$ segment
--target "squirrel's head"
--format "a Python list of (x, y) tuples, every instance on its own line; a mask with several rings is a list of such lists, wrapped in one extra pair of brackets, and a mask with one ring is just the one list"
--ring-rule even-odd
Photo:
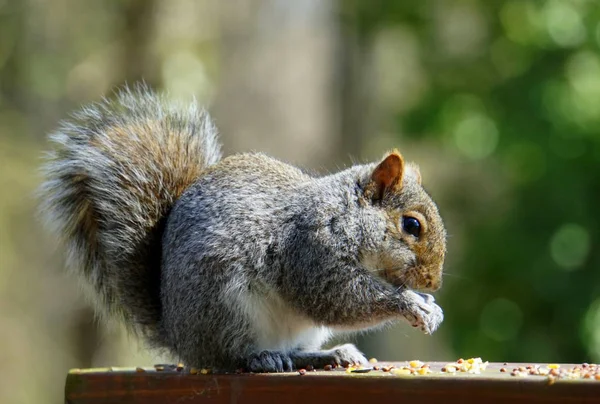
[(364, 265), (395, 286), (403, 286), (422, 291), (435, 291), (441, 287), (443, 265), (446, 249), (446, 235), (445, 228), (436, 205), (421, 185), (421, 177), (418, 167), (411, 163), (405, 163), (400, 153), (394, 149), (370, 172), (363, 185), (362, 203), (370, 212), (374, 210), (380, 219), (378, 229), (371, 232), (367, 230), (370, 239), (361, 253), (361, 260)]

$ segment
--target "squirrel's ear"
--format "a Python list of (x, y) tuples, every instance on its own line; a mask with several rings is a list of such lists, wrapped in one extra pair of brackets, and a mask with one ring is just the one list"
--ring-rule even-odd
[(372, 196), (372, 200), (381, 200), (387, 192), (399, 190), (402, 185), (402, 179), (404, 172), (404, 160), (400, 153), (396, 150), (387, 155), (383, 161), (376, 167), (371, 176)]

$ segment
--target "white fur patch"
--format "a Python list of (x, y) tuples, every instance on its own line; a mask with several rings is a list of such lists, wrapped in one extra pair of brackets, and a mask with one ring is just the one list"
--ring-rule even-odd
[(256, 347), (258, 351), (267, 350), (288, 351), (299, 348), (308, 349), (319, 349), (324, 342), (331, 336), (331, 331), (326, 327), (318, 325), (308, 318), (300, 314), (289, 306), (275, 292), (269, 292), (261, 296), (245, 293), (237, 294), (237, 303), (254, 328), (253, 332), (256, 337)]

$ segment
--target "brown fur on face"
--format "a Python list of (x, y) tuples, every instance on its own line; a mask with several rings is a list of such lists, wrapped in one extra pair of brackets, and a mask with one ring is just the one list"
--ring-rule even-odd
[[(435, 291), (441, 287), (443, 266), (446, 250), (446, 232), (436, 205), (421, 185), (421, 176), (417, 166), (413, 164), (404, 164), (402, 157), (396, 150), (383, 160), (389, 163), (390, 157), (394, 156), (391, 161), (396, 163), (396, 155), (402, 160), (390, 169), (388, 164), (382, 163), (375, 169), (371, 184), (373, 199), (379, 202), (384, 210), (388, 223), (385, 242), (387, 247), (381, 249), (376, 257), (371, 257), (371, 261), (377, 268), (378, 274), (395, 286), (403, 286), (424, 291)], [(403, 228), (403, 217), (413, 217), (418, 220), (421, 226), (419, 238), (407, 233)], [(377, 181), (380, 177), (387, 178), (392, 176), (398, 181), (394, 187), (385, 186), (386, 181)], [(401, 171), (396, 170), (400, 167)]]

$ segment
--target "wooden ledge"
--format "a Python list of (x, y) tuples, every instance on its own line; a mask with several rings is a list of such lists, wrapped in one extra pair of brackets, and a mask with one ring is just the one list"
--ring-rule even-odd
[[(532, 375), (524, 376), (511, 376), (512, 369), (530, 364), (507, 363), (492, 363), (480, 374), (457, 373), (453, 374), (442, 373), (441, 369), (446, 363), (429, 363), (432, 373), (425, 375), (397, 375), (379, 370), (374, 370), (367, 373), (347, 373), (345, 369), (309, 371), (303, 376), (297, 372), (278, 374), (191, 374), (185, 370), (166, 369), (161, 371), (150, 368), (143, 371), (132, 368), (92, 369), (72, 369), (66, 378), (65, 402), (69, 404), (130, 403), (303, 403), (373, 403), (412, 402), (420, 404), (449, 402), (454, 403), (600, 403), (600, 381), (593, 379), (560, 379), (549, 380), (547, 376)], [(406, 366), (408, 362), (383, 362), (379, 365), (393, 364), (398, 368)], [(561, 365), (564, 369), (575, 365)], [(500, 368), (506, 368), (508, 372), (500, 372)]]

